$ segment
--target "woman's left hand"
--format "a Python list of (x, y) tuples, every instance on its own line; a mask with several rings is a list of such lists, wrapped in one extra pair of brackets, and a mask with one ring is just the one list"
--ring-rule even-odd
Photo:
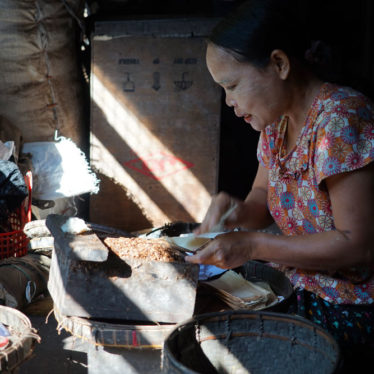
[(221, 268), (228, 269), (235, 268), (242, 265), (249, 260), (252, 259), (253, 246), (251, 243), (251, 232), (231, 232), (219, 235), (202, 249), (192, 256), (185, 256), (185, 261), (193, 263), (214, 265)]

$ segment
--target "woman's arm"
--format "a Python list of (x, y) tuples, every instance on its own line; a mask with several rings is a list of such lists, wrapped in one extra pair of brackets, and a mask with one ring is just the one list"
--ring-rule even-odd
[(266, 227), (273, 223), (273, 219), (269, 212), (267, 204), (268, 182), (268, 169), (259, 164), (256, 176), (252, 186), (252, 188), (245, 200), (241, 210), (234, 211), (232, 215), (226, 220), (226, 224), (227, 228), (231, 228), (240, 227), (250, 229), (261, 229)]
[(358, 170), (330, 177), (325, 181), (330, 196), (336, 230), (315, 234), (296, 236), (279, 236), (256, 232), (235, 232), (222, 235), (213, 240), (205, 249), (188, 259), (188, 261), (199, 263), (211, 264), (225, 268), (234, 268), (251, 259), (263, 260), (305, 269), (324, 270), (335, 270), (352, 266), (372, 263), (374, 256), (374, 163)]
[(238, 206), (229, 217), (225, 220), (225, 228), (230, 229), (241, 227), (249, 229), (260, 229), (266, 227), (272, 223), (273, 221), (267, 207), (267, 192), (268, 170), (260, 165), (259, 167), (251, 190), (244, 202), (231, 196), (224, 192), (221, 192), (212, 198), (212, 201), (209, 207), (206, 215), (202, 223), (195, 231), (196, 234), (200, 234), (205, 232), (209, 232), (212, 227), (215, 226), (224, 212), (235, 202)]

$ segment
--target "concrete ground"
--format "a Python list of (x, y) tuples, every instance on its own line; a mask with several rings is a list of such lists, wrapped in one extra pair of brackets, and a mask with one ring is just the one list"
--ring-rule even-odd
[(31, 357), (19, 366), (17, 374), (87, 374), (87, 353), (88, 345), (84, 343), (79, 339), (73, 337), (64, 330), (57, 332), (57, 322), (53, 314), (48, 315), (53, 306), (53, 304), (50, 298), (44, 298), (46, 299), (30, 305), (23, 313), (29, 318), (33, 327), (41, 338), (41, 342), (35, 344), (35, 348)]
[(53, 306), (52, 298), (48, 297), (40, 301), (30, 304), (25, 310), (21, 310), (29, 319), (33, 327), (37, 332), (41, 339), (40, 343), (36, 343), (33, 353), (29, 359), (19, 365), (19, 367), (11, 374), (117, 374), (161, 374), (161, 350), (157, 349), (133, 350), (126, 350), (118, 348), (102, 347), (97, 347), (78, 338), (74, 337), (69, 333), (62, 329), (58, 329), (58, 324), (53, 313), (51, 313)]

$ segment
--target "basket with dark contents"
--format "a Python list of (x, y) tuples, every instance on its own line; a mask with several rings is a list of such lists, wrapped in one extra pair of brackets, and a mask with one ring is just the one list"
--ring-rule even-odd
[(165, 340), (163, 352), (163, 372), (170, 374), (195, 374), (199, 373), (210, 374), (225, 373), (238, 374), (282, 374), (286, 373), (299, 374), (313, 373), (324, 374), (331, 374), (336, 372), (340, 361), (340, 352), (337, 344), (331, 335), (318, 326), (303, 318), (279, 313), (258, 311), (228, 311), (224, 312), (199, 315), (175, 327)]

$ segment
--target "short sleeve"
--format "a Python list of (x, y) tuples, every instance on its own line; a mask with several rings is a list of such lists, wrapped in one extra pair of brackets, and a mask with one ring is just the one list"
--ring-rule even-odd
[(317, 125), (314, 160), (316, 180), (318, 184), (328, 177), (342, 173), (352, 171), (363, 167), (373, 161), (374, 153), (374, 109), (371, 103), (363, 96), (350, 96), (346, 95), (334, 101), (330, 100), (326, 105), (328, 109), (321, 116)]

